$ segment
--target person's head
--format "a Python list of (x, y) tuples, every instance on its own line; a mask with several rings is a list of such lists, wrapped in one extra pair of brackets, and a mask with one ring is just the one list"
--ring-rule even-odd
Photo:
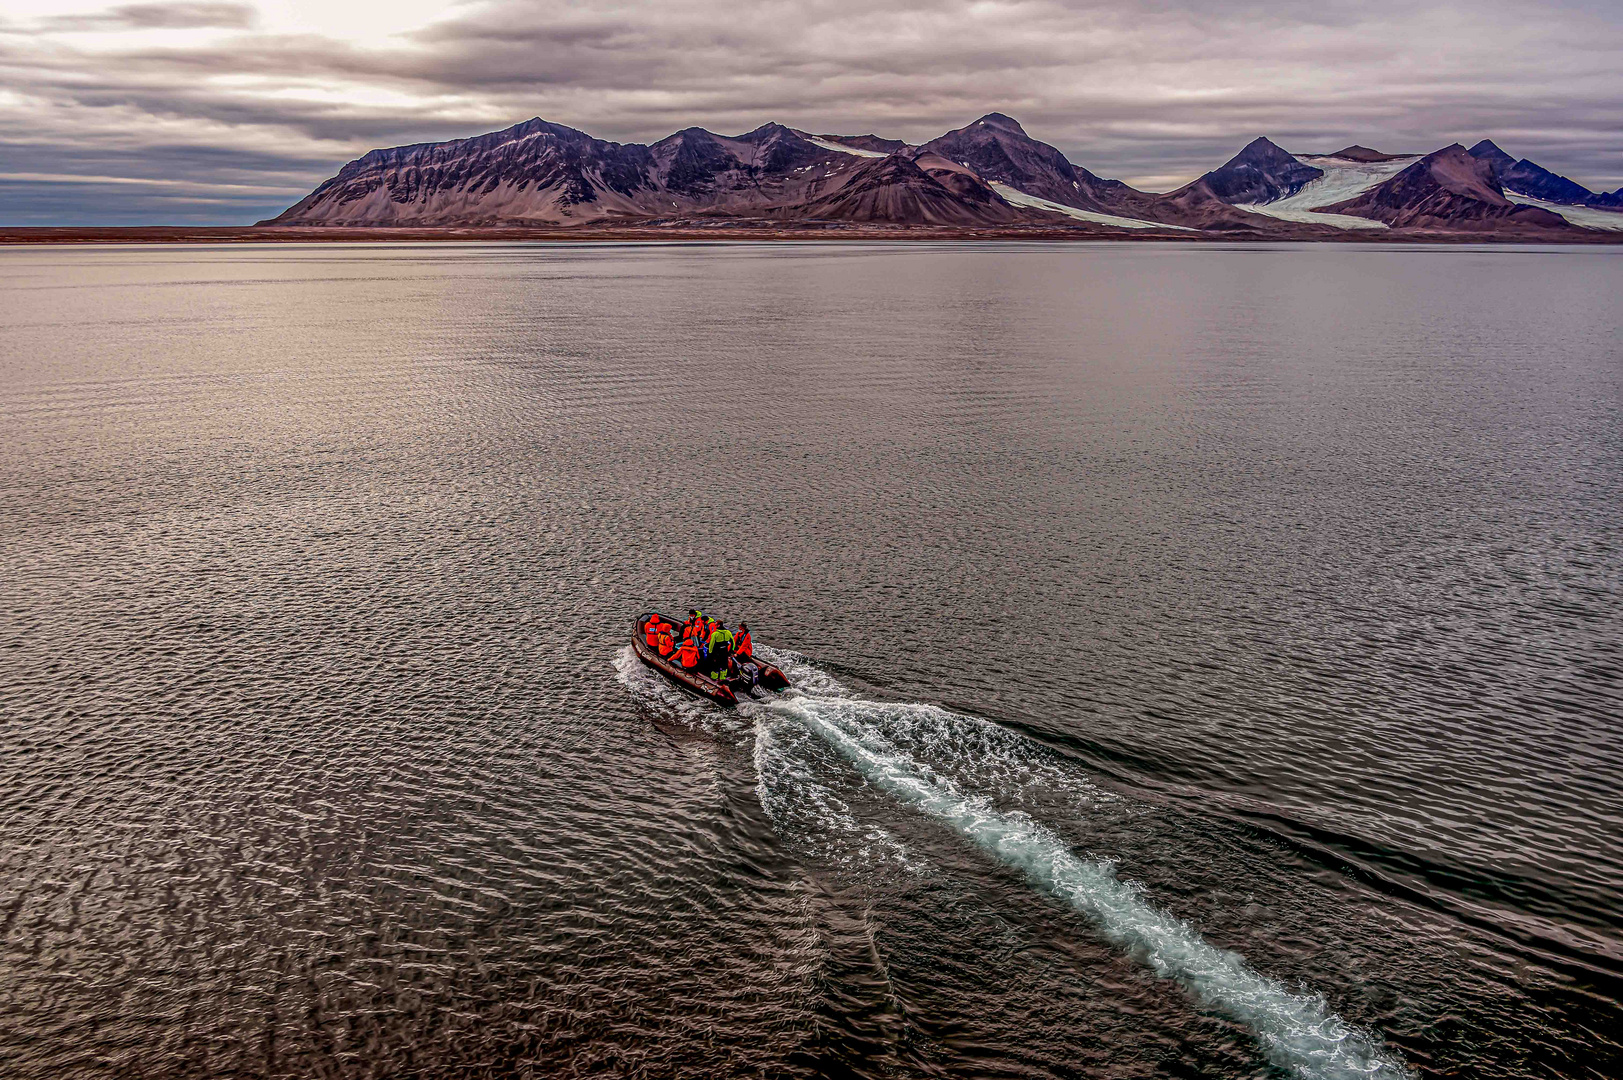
[(747, 622), (740, 621), (739, 628), (740, 632), (747, 632), (749, 628)]

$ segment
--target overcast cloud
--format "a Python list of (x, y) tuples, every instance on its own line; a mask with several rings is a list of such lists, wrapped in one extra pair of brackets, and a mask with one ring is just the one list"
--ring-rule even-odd
[(349, 160), (373, 147), (474, 135), (538, 115), (615, 141), (652, 141), (690, 123), (733, 134), (772, 120), (822, 132), (867, 133), (920, 141), (999, 109), (1088, 169), (1153, 190), (1168, 190), (1213, 167), (1260, 133), (1295, 151), (1329, 151), (1355, 141), (1389, 151), (1424, 151), (1484, 137), (1596, 189), (1623, 187), (1623, 4), (1433, 3), (1422, 0), (1157, 0), (924, 2), (915, 0), (577, 2), (506, 0), (450, 6), (306, 0), (92, 4), (9, 0), (0, 27), (0, 224), (247, 222), (279, 212)]

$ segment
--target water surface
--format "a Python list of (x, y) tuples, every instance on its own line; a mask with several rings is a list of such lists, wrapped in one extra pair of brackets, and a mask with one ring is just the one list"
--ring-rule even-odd
[[(1344, 1076), (1596, 1077), (1623, 1072), (1623, 557), (1623, 255), (1602, 250), (1164, 245), (512, 245), (0, 249), (0, 1073), (9, 1076)], [(751, 623), (802, 683), (802, 693), (724, 715), (650, 678), (623, 648), (636, 612), (695, 604)]]

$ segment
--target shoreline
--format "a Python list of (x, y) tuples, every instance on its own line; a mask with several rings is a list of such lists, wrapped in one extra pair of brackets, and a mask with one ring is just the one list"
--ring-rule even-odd
[(762, 242), (811, 241), (929, 241), (1164, 242), (1252, 244), (1298, 243), (1451, 245), (1470, 244), (1533, 244), (1558, 246), (1623, 245), (1623, 231), (1546, 234), (1543, 230), (1510, 233), (1432, 232), (1409, 230), (1333, 230), (1310, 227), (1310, 231), (1265, 235), (1154, 229), (1132, 230), (1084, 226), (1030, 226), (991, 228), (825, 224), (796, 226), (748, 221), (707, 224), (640, 225), (379, 227), (308, 226), (242, 226), (0, 227), (0, 245), (19, 246), (64, 244), (241, 243), (557, 242), (746, 241)]

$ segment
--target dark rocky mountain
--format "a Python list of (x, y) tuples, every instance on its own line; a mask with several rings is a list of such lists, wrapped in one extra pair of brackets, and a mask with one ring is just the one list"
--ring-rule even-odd
[(1571, 226), (1557, 214), (1540, 208), (1517, 204), (1506, 199), (1489, 162), (1472, 156), (1461, 144), (1454, 144), (1425, 157), (1388, 180), (1349, 200), (1313, 209), (1323, 212), (1355, 215), (1381, 221), (1393, 227), (1422, 230), (1513, 231), (1570, 230)]
[(632, 204), (654, 162), (648, 147), (598, 141), (577, 130), (535, 119), (513, 127), (468, 139), (374, 150), (354, 161), (274, 220), (277, 224), (432, 224), (537, 219), (571, 215), (573, 208)]
[(1123, 195), (1134, 190), (1120, 181), (1104, 179), (1070, 163), (1058, 149), (1030, 138), (1018, 122), (1003, 114), (994, 112), (918, 147), (919, 154), (934, 154), (972, 169), (988, 183), (1002, 183), (1030, 195), (1080, 209), (1109, 214), (1119, 214)]
[(1286, 227), (1283, 222), (1240, 210), (1217, 196), (1203, 177), (1166, 195), (1155, 196), (1156, 203), (1139, 211), (1137, 215), (1146, 219), (1168, 222), (1204, 231), (1240, 235), (1313, 237), (1323, 231), (1315, 227), (1299, 226)]
[(1527, 159), (1514, 159), (1490, 140), (1483, 140), (1468, 150), (1472, 156), (1488, 164), (1500, 185), (1519, 194), (1549, 202), (1566, 205), (1583, 205), (1595, 198), (1595, 193), (1571, 180), (1549, 171)]
[(1195, 184), (1166, 195), (1140, 191), (1120, 181), (1103, 178), (1067, 160), (1057, 148), (1031, 138), (1016, 120), (996, 112), (917, 147), (916, 154), (934, 154), (969, 168), (990, 184), (1004, 184), (1024, 193), (1065, 206), (1120, 217), (1206, 230), (1262, 233), (1282, 231), (1279, 222), (1237, 210), (1205, 188), (1194, 190)]
[(1572, 180), (1554, 173), (1526, 159), (1521, 159), (1497, 178), (1502, 186), (1523, 195), (1559, 204), (1581, 204), (1590, 202), (1596, 194)]
[(767, 124), (746, 134), (728, 138), (694, 127), (675, 133), (649, 147), (652, 164), (638, 190), (641, 205), (662, 211), (690, 211), (714, 208), (740, 209), (768, 207), (798, 196), (811, 181), (846, 163), (840, 155), (816, 146), (783, 125)]
[[(1170, 194), (1146, 193), (1073, 164), (1057, 148), (1033, 139), (1008, 115), (993, 113), (917, 147), (875, 135), (814, 135), (772, 123), (734, 137), (690, 127), (649, 145), (613, 143), (539, 118), (473, 138), (374, 150), (354, 160), (277, 218), (260, 224), (371, 227), (492, 227), (603, 223), (703, 226), (715, 219), (767, 222), (839, 222), (983, 228), (1036, 227), (1120, 234), (1119, 224), (1090, 215), (1108, 215), (1226, 235), (1309, 239), (1338, 235), (1330, 225), (1246, 212), (1230, 203), (1279, 200), (1324, 174), (1266, 139), (1256, 139), (1226, 164)], [(1469, 152), (1456, 145), (1422, 160), (1391, 179), (1329, 209), (1419, 231), (1575, 230), (1554, 214), (1506, 200), (1498, 175), (1534, 175), (1532, 162), (1516, 161), (1486, 141)], [(1398, 160), (1356, 144), (1332, 155), (1348, 163)], [(1588, 204), (1623, 208), (1623, 192), (1597, 196), (1580, 189)]]
[[(1012, 208), (988, 188), (962, 196), (918, 169), (863, 170), (874, 161), (821, 147), (794, 130), (773, 123), (732, 138), (697, 128), (684, 129), (650, 146), (604, 142), (576, 130), (537, 119), (472, 139), (374, 151), (353, 162), (269, 224), (373, 225), (522, 224), (713, 215), (802, 216), (831, 217), (836, 220), (896, 221), (897, 207), (917, 207), (922, 223), (1001, 224), (1049, 216)], [(887, 182), (900, 186), (892, 193), (874, 190)]]
[(1515, 159), (1490, 140), (1484, 139), (1469, 149), (1472, 156), (1489, 163), (1502, 187), (1521, 195), (1560, 205), (1586, 206), (1610, 210), (1623, 210), (1623, 187), (1611, 193), (1596, 193), (1572, 180), (1554, 173), (1527, 159)]
[(969, 202), (979, 204), (1005, 201), (976, 173), (967, 167), (935, 154), (925, 153), (912, 158), (914, 164), (949, 190)]
[[(740, 136), (722, 136), (700, 128), (687, 128), (651, 145), (611, 143), (538, 119), (475, 138), (374, 151), (351, 163), (270, 224), (427, 226), (560, 223), (720, 216), (982, 226), (1026, 223), (1083, 227), (1072, 219), (1041, 207), (1012, 205), (990, 185), (1000, 182), (1042, 199), (1093, 212), (1180, 224), (1192, 214), (1183, 202), (1145, 193), (1074, 166), (1056, 148), (1031, 139), (1014, 119), (995, 113), (919, 148), (875, 135), (820, 137), (772, 123)], [(1213, 203), (1191, 215), (1202, 220), (1228, 213), (1244, 228), (1247, 216)]]
[(804, 137), (813, 138), (834, 142), (861, 150), (889, 154), (908, 149), (908, 144), (899, 140), (885, 139), (873, 134), (852, 136), (840, 135), (813, 135), (803, 132), (796, 132)]
[(1468, 152), (1473, 156), (1488, 163), (1496, 177), (1516, 164), (1516, 159), (1504, 151), (1490, 140), (1484, 139), (1469, 148)]
[(1292, 195), (1311, 181), (1324, 175), (1323, 171), (1303, 163), (1265, 137), (1258, 137), (1221, 167), (1205, 174), (1201, 179), (1216, 198), (1226, 203), (1266, 203)]
[[(1032, 220), (1030, 212), (1011, 206), (984, 183), (950, 185), (901, 154), (867, 160), (845, 172), (825, 191), (801, 207), (788, 207), (779, 212), (795, 216), (844, 221), (967, 226), (1007, 225)], [(948, 177), (955, 175), (949, 170), (941, 170)]]

